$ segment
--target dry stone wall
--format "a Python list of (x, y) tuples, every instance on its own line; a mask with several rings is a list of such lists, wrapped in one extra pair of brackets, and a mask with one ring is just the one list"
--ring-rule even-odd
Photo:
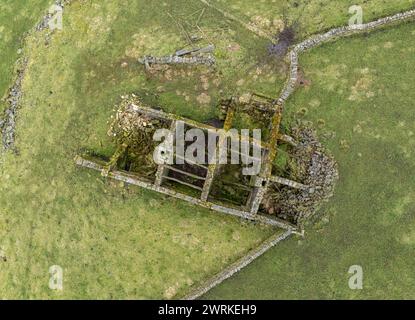
[[(0, 128), (2, 145), (0, 148), (0, 154), (5, 151), (15, 149), (15, 130), (18, 107), (19, 107), (22, 96), (22, 83), (25, 73), (27, 65), (27, 57), (22, 57), (16, 63), (17, 67), (17, 75), (14, 83), (7, 93), (5, 100), (8, 106), (1, 117), (0, 115)], [(37, 33), (48, 28), (50, 19), (52, 18), (52, 15), (48, 13), (42, 19), (35, 27), (34, 29)], [(63, 9), (65, 5), (69, 4), (72, 0), (58, 0), (54, 3)], [(46, 36), (49, 38), (50, 34)]]
[(279, 235), (273, 235), (266, 241), (261, 245), (250, 252), (245, 256), (216, 275), (205, 283), (200, 287), (196, 289), (184, 298), (184, 300), (192, 300), (196, 299), (200, 297), (211, 289), (223, 282), (225, 280), (233, 276), (233, 275), (241, 270), (280, 242), (284, 240), (292, 234), (293, 231), (289, 230)]
[(358, 33), (366, 32), (396, 23), (397, 22), (408, 20), (415, 17), (415, 9), (406, 12), (383, 18), (377, 20), (366, 24), (346, 26), (333, 29), (325, 33), (313, 36), (310, 38), (298, 44), (289, 52), (290, 68), (289, 78), (278, 100), (279, 105), (283, 106), (295, 89), (298, 77), (298, 57), (300, 53), (318, 46), (324, 43), (341, 37), (348, 36)]

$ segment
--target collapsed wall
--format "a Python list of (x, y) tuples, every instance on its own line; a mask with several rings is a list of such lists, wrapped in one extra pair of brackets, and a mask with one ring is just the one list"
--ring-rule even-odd
[(293, 149), (292, 156), (298, 177), (297, 177), (307, 188), (298, 189), (287, 186), (275, 184), (271, 184), (262, 203), (262, 208), (266, 213), (274, 215), (282, 219), (301, 226), (305, 221), (313, 217), (322, 203), (328, 200), (333, 194), (335, 184), (339, 177), (337, 164), (333, 157), (325, 150), (317, 138), (317, 134), (313, 129), (306, 127), (293, 128), (292, 136), (298, 141), (297, 147)]

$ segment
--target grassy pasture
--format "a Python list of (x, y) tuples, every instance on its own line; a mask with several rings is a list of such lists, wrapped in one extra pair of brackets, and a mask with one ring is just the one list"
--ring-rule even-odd
[(407, 10), (414, 7), (414, 0), (397, 0), (393, 1), (383, 0), (368, 0), (364, 1), (346, 0), (332, 0), (326, 1), (306, 0), (302, 1), (294, 0), (261, 0), (254, 3), (246, 0), (211, 0), (210, 2), (219, 6), (219, 7), (231, 12), (236, 16), (251, 24), (257, 26), (266, 31), (272, 33), (279, 29), (283, 22), (294, 23), (298, 24), (299, 38), (304, 38), (312, 34), (338, 26), (346, 25), (350, 17), (349, 8), (354, 5), (358, 5), (362, 7), (363, 11), (363, 20), (367, 22), (371, 21), (381, 16), (385, 16), (403, 10)]
[[(286, 109), (286, 121), (298, 116), (297, 112), (304, 108), (307, 112), (302, 121), (312, 121), (319, 129), (320, 135), (339, 163), (340, 177), (335, 196), (322, 210), (326, 218), (307, 232), (306, 240), (292, 238), (273, 249), (242, 272), (208, 294), (205, 298), (282, 299), (290, 298), (299, 299), (413, 299), (415, 295), (415, 284), (413, 251), (415, 244), (414, 162), (415, 132), (415, 117), (413, 109), (415, 99), (414, 82), (415, 48), (412, 43), (415, 32), (414, 22), (394, 28), (377, 32), (368, 36), (357, 36), (351, 39), (344, 39), (313, 50), (301, 56), (300, 63), (311, 86), (298, 89), (289, 102)], [(353, 291), (348, 288), (348, 268), (353, 265), (362, 265), (364, 273), (364, 289)]]
[[(25, 51), (30, 60), (23, 86), (24, 93), (17, 132), (18, 155), (6, 154), (0, 170), (0, 247), (7, 260), (1, 262), (0, 283), (0, 297), (5, 298), (169, 298), (182, 295), (193, 285), (198, 284), (254, 247), (271, 234), (270, 229), (211, 212), (156, 194), (103, 179), (97, 174), (75, 167), (73, 157), (86, 148), (108, 155), (113, 149), (106, 139), (107, 122), (120, 95), (129, 92), (151, 89), (142, 67), (133, 64), (128, 54), (140, 46), (135, 35), (153, 35), (157, 54), (176, 48), (176, 42), (166, 40), (171, 34), (171, 23), (156, 13), (157, 6), (144, 1), (124, 2), (112, 1), (104, 2), (75, 2), (66, 12), (63, 31), (55, 33), (49, 46), (45, 46), (44, 33), (34, 35), (28, 39)], [(56, 264), (64, 269), (64, 291), (56, 293), (48, 288), (49, 267)], [(126, 60), (130, 63), (128, 69), (120, 66)], [(160, 43), (157, 35), (167, 34)], [(182, 7), (187, 10), (194, 10), (185, 5), (183, 0)], [(200, 109), (199, 117), (204, 115), (205, 109)], [(177, 81), (177, 89), (183, 84)]]
[[(188, 21), (186, 28), (191, 34), (200, 32), (193, 24), (203, 5), (199, 0), (155, 1), (134, 0), (130, 1), (77, 1), (65, 11), (64, 30), (55, 33), (50, 44), (45, 46), (45, 33), (30, 36), (23, 51), (29, 58), (29, 65), (23, 86), (24, 95), (18, 121), (17, 138), (18, 155), (5, 154), (0, 169), (0, 248), (7, 261), (0, 261), (0, 298), (170, 298), (179, 296), (243, 254), (271, 234), (270, 230), (198, 208), (156, 194), (103, 179), (98, 174), (74, 167), (73, 160), (74, 155), (88, 148), (107, 156), (114, 151), (106, 136), (107, 122), (120, 95), (135, 91), (148, 102), (161, 105), (164, 109), (201, 121), (215, 117), (215, 102), (222, 96), (254, 90), (273, 96), (277, 95), (285, 79), (285, 72), (276, 72), (272, 63), (264, 59), (267, 43), (214, 10), (207, 9), (199, 23), (206, 40), (213, 39), (216, 46), (217, 68), (214, 73), (204, 68), (167, 70), (154, 74), (145, 74), (143, 68), (135, 63), (135, 59), (146, 54), (163, 55), (183, 47), (187, 43), (176, 21)], [(11, 84), (13, 66), (22, 36), (39, 18), (48, 1), (8, 1), (0, 3), (0, 68), (2, 93)], [(278, 262), (254, 264), (257, 271), (263, 268), (281, 282), (290, 265), (313, 256), (312, 243), (328, 243), (333, 247), (336, 242), (317, 234), (300, 245), (292, 241), (276, 249)], [(305, 35), (318, 29), (344, 23), (343, 1), (311, 1), (309, 5), (339, 3), (339, 14), (322, 26), (316, 25), (312, 19), (302, 25)], [(373, 1), (365, 1), (373, 6), (373, 16), (406, 9), (413, 1)], [(64, 271), (64, 292), (53, 292), (48, 287), (49, 267), (55, 264), (62, 266)], [(261, 273), (254, 271), (249, 279), (263, 285), (262, 290), (249, 288), (251, 294), (275, 296), (280, 291), (265, 286)], [(258, 2), (250, 5), (251, 10), (269, 14), (275, 3)], [(346, 234), (342, 224), (334, 221), (323, 230), (337, 240), (334, 230)], [(332, 118), (325, 118), (328, 127), (336, 128), (340, 121), (332, 111)], [(328, 206), (340, 203), (339, 197), (362, 191), (353, 189), (343, 191)], [(252, 14), (238, 13), (238, 7), (227, 7), (236, 15), (248, 20)], [(242, 286), (248, 285), (239, 276), (229, 281)], [(220, 287), (211, 297), (218, 297), (229, 291)], [(403, 241), (411, 241), (413, 234), (409, 228)], [(399, 212), (412, 203), (408, 195), (406, 199)], [(284, 6), (279, 6), (276, 16), (281, 17)], [(303, 103), (311, 103), (314, 99), (304, 96)], [(289, 285), (285, 290), (287, 297), (291, 294)], [(406, 260), (401, 258), (402, 266), (408, 266)], [(288, 109), (294, 113), (298, 104)], [(355, 44), (358, 51), (365, 45)], [(302, 291), (305, 296), (312, 287)], [(249, 2), (239, 2), (241, 8)], [(315, 61), (315, 70), (321, 66)], [(356, 97), (361, 99), (358, 87)], [(304, 67), (312, 62), (303, 61)], [(376, 11), (374, 3), (382, 10)]]

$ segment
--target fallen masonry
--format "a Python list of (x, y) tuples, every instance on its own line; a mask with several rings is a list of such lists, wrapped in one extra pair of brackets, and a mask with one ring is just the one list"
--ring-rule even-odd
[(333, 196), (334, 188), (339, 176), (337, 164), (333, 157), (329, 155), (318, 140), (316, 132), (312, 129), (307, 127), (297, 127), (292, 130), (292, 134), (298, 143), (298, 147), (294, 149), (293, 156), (294, 165), (297, 169), (297, 176), (304, 184), (293, 188), (290, 182), (280, 181), (269, 188), (263, 203), (263, 210), (267, 213), (288, 221), (300, 226), (303, 230), (303, 224), (313, 218), (314, 215), (321, 204)]
[(170, 55), (172, 56), (159, 57), (147, 56), (139, 60), (139, 63), (144, 64), (148, 70), (152, 64), (161, 64), (172, 65), (176, 64), (199, 65), (204, 65), (211, 66), (215, 64), (215, 58), (211, 56), (203, 57), (201, 56), (185, 57)]
[(172, 55), (160, 57), (150, 56), (146, 56), (138, 60), (139, 63), (144, 65), (146, 69), (150, 69), (151, 65), (157, 64), (174, 65), (181, 65), (179, 64), (188, 65), (201, 65), (212, 66), (216, 63), (215, 57), (211, 54), (214, 50), (214, 45), (210, 45), (204, 48), (186, 49), (177, 51)]

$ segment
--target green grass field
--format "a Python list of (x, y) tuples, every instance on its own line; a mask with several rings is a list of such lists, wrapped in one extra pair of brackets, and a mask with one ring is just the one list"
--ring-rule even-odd
[(243, 0), (214, 0), (210, 3), (218, 4), (222, 7), (233, 12), (236, 16), (241, 17), (246, 21), (258, 26), (267, 31), (271, 32), (285, 20), (289, 23), (297, 23), (299, 33), (298, 38), (302, 39), (308, 36), (336, 26), (341, 26), (346, 24), (350, 17), (349, 8), (354, 5), (358, 5), (362, 7), (364, 15), (363, 20), (367, 22), (371, 21), (381, 16), (385, 16), (398, 11), (412, 8), (414, 4), (414, 0), (396, 0), (392, 1), (384, 0), (367, 0), (363, 1), (347, 0), (335, 0), (327, 1), (305, 0), (301, 1), (293, 0), (266, 0), (258, 1), (253, 5), (251, 1)]
[(13, 77), (13, 69), (20, 49), (22, 45), (22, 38), (25, 32), (32, 28), (36, 22), (40, 20), (41, 17), (44, 13), (50, 0), (23, 0), (19, 1), (9, 0), (2, 0), (0, 4), (0, 97), (2, 97), (8, 87), (9, 87)]
[[(29, 57), (29, 64), (23, 85), (24, 94), (17, 126), (17, 155), (6, 153), (0, 163), (0, 251), (7, 259), (0, 262), (0, 298), (168, 298), (179, 297), (257, 245), (272, 233), (270, 229), (207, 211), (157, 194), (104, 179), (93, 172), (75, 167), (73, 157), (86, 149), (110, 156), (114, 148), (106, 135), (109, 119), (122, 94), (134, 92), (143, 97), (145, 101), (199, 121), (208, 120), (216, 115), (215, 104), (220, 97), (255, 90), (276, 97), (286, 77), (284, 72), (276, 72), (270, 60), (265, 60), (267, 42), (212, 9), (207, 9), (199, 22), (205, 39), (202, 45), (213, 39), (218, 60), (216, 72), (203, 68), (181, 69), (148, 76), (134, 60), (145, 54), (163, 55), (181, 48), (187, 43), (175, 21), (188, 21), (187, 32), (201, 32), (195, 26), (197, 14), (204, 6), (199, 0), (159, 1), (76, 1), (65, 10), (63, 30), (55, 32), (49, 45), (45, 45), (45, 32), (30, 34), (21, 53)], [(210, 293), (208, 297), (254, 298), (413, 297), (413, 260), (410, 253), (414, 245), (414, 231), (412, 195), (413, 149), (413, 115), (410, 111), (413, 79), (413, 47), (405, 48), (412, 40), (414, 29), (411, 24), (368, 37), (359, 37), (318, 48), (302, 58), (301, 63), (311, 84), (293, 97), (287, 109), (287, 119), (303, 106), (309, 109), (305, 119), (325, 124), (320, 133), (335, 132), (336, 136), (325, 142), (339, 161), (341, 178), (335, 198), (324, 208), (331, 220), (308, 231), (306, 240), (293, 239), (281, 244), (246, 270)], [(350, 1), (311, 1), (303, 14), (291, 1), (261, 2), (248, 6), (248, 2), (232, 0), (227, 9), (246, 22), (262, 12), (267, 19), (273, 18), (282, 19), (285, 7), (291, 20), (301, 17), (301, 38), (319, 30), (347, 23)], [(2, 94), (11, 83), (13, 67), (23, 34), (40, 19), (49, 1), (7, 1), (0, 3), (0, 89)], [(410, 8), (414, 1), (393, 1), (372, 0), (364, 2), (365, 20)], [(354, 293), (347, 288), (347, 268), (353, 264), (361, 264), (366, 271), (365, 290)], [(48, 288), (50, 265), (60, 265), (64, 271), (64, 290), (56, 293)]]
[[(312, 121), (317, 127), (320, 122), (319, 133), (339, 163), (340, 178), (334, 198), (322, 209), (326, 214), (324, 220), (306, 232), (306, 239), (292, 238), (270, 251), (239, 274), (208, 294), (205, 298), (285, 299), (413, 299), (415, 295), (415, 264), (413, 253), (415, 246), (414, 159), (415, 137), (415, 115), (413, 110), (415, 98), (415, 48), (413, 44), (415, 25), (412, 23), (378, 32), (367, 37), (359, 36), (329, 44), (306, 53), (299, 61), (307, 77), (311, 82), (309, 87), (300, 89), (289, 101), (286, 112), (293, 117), (302, 108), (308, 109), (303, 121)], [(353, 265), (362, 265), (364, 273), (364, 290), (350, 290), (348, 286), (348, 268)]]
[[(148, 85), (142, 67), (130, 63), (130, 68), (122, 69), (120, 64), (128, 58), (126, 54), (135, 47), (134, 34), (168, 34), (169, 22), (160, 30), (163, 17), (158, 17), (154, 7), (145, 5), (144, 1), (120, 5), (115, 1), (105, 3), (77, 2), (66, 11), (63, 32), (56, 32), (49, 46), (45, 46), (44, 33), (31, 36), (27, 41), (25, 52), (29, 57), (29, 66), (23, 85), (24, 97), (19, 115), (17, 138), (18, 155), (7, 153), (0, 170), (0, 246), (8, 261), (1, 262), (0, 283), (0, 298), (170, 298), (183, 295), (192, 285), (197, 285), (257, 245), (271, 234), (270, 229), (211, 212), (156, 194), (103, 179), (97, 174), (76, 167), (72, 158), (86, 148), (109, 154), (113, 148), (106, 139), (107, 124), (115, 103), (121, 94), (141, 90)], [(64, 271), (64, 290), (57, 293), (48, 289), (50, 265), (60, 265)], [(163, 40), (162, 45), (176, 45)], [(142, 22), (147, 29), (141, 30)]]

